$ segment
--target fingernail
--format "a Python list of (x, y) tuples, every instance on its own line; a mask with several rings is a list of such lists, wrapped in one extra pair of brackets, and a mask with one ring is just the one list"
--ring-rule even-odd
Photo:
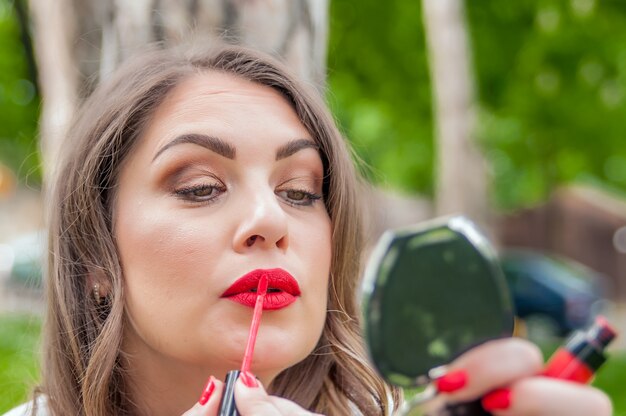
[(511, 404), (511, 389), (498, 389), (489, 393), (482, 398), (482, 405), (484, 409), (488, 411), (499, 410), (503, 410), (509, 408)]
[(240, 377), (241, 377), (243, 382), (246, 386), (250, 388), (254, 388), (258, 387), (258, 384), (254, 375), (250, 372), (245, 372), (241, 373)]
[(446, 374), (435, 381), (436, 387), (439, 392), (448, 393), (454, 392), (464, 387), (467, 383), (468, 379), (467, 372), (463, 370), (458, 370)]
[(205, 405), (208, 401), (210, 398), (215, 388), (215, 379), (212, 375), (208, 380), (206, 385), (199, 400), (199, 404), (201, 405)]

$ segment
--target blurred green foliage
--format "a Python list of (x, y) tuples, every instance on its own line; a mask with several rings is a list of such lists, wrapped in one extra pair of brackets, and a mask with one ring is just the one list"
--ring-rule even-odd
[(39, 371), (38, 360), (39, 340), (41, 329), (41, 319), (35, 316), (15, 314), (1, 314), (0, 319), (0, 392), (0, 415), (17, 405), (24, 402), (30, 397), (30, 393), (37, 382)]
[[(573, 181), (594, 181), (626, 192), (626, 3), (618, 0), (520, 0), (515, 2), (496, 0), (465, 1), (479, 100), (479, 128), (476, 135), (491, 165), (494, 202), (501, 210), (536, 204), (546, 199), (554, 186)], [(429, 82), (420, 1), (332, 0), (329, 70), (330, 99), (340, 122), (367, 164), (373, 167), (372, 179), (405, 190), (432, 194), (433, 131)]]
[(36, 135), (39, 112), (39, 103), (33, 74), (28, 71), (26, 52), (21, 37), (20, 28), (14, 6), (14, 1), (0, 0), (0, 151), (0, 161), (10, 167), (23, 180), (27, 179), (29, 184), (36, 184), (40, 182), (41, 176), (39, 166), (40, 160)]
[(540, 1), (521, 0), (516, 2), (476, 1), (468, 9), (475, 52), (475, 64), (482, 106), (480, 136), (493, 167), (496, 194), (501, 205), (512, 207), (541, 201), (555, 185), (576, 180), (603, 182), (626, 191), (626, 3), (618, 0), (546, 0)]
[[(473, 52), (479, 102), (479, 126), (476, 135), (491, 166), (494, 202), (500, 209), (510, 209), (536, 204), (546, 199), (555, 186), (573, 181), (594, 181), (626, 192), (626, 3), (620, 0), (521, 0), (514, 2), (495, 0), (466, 0), (468, 26)], [(331, 0), (329, 55), (329, 102), (346, 135), (350, 137), (358, 154), (365, 162), (367, 175), (375, 182), (410, 192), (433, 195), (433, 129), (430, 82), (420, 1)], [(14, 0), (0, 0), (0, 159), (16, 171), (20, 177), (39, 177), (36, 132), (39, 102), (26, 62), (15, 13)]]
[(331, 17), (328, 66), (329, 102), (340, 124), (352, 142), (357, 153), (368, 168), (365, 172), (373, 181), (409, 190), (432, 194), (433, 155), (431, 97), (424, 33), (421, 16), (421, 2), (394, 0), (383, 2), (372, 0), (355, 1), (345, 0), (331, 0)]

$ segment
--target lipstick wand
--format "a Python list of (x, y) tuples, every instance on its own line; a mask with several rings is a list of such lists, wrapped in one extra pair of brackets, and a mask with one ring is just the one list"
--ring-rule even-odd
[(218, 416), (238, 416), (239, 414), (236, 408), (234, 397), (234, 392), (235, 382), (241, 373), (245, 374), (244, 377), (248, 374), (251, 364), (262, 313), (265, 296), (268, 288), (268, 278), (266, 274), (262, 274), (257, 287), (257, 293), (251, 326), (240, 372), (237, 370), (230, 371), (226, 377), (224, 391), (219, 407)]
[(253, 316), (246, 347), (244, 357), (241, 368), (241, 372), (244, 373), (249, 372), (251, 364), (262, 313), (263, 309), (264, 300), (268, 287), (268, 279), (266, 274), (263, 274), (260, 279), (258, 284), (256, 301), (254, 309)]

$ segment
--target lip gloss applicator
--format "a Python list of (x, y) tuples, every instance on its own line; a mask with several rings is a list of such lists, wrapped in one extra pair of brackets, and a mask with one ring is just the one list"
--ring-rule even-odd
[(240, 370), (235, 370), (229, 371), (226, 377), (224, 391), (219, 407), (218, 416), (239, 416), (235, 403), (234, 394), (235, 384), (241, 373), (248, 373), (250, 369), (263, 308), (263, 306), (268, 287), (268, 278), (266, 274), (262, 274), (257, 287), (257, 293), (253, 315), (243, 360)]

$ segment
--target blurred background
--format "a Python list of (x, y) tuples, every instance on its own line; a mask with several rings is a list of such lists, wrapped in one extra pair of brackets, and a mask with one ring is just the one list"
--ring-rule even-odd
[[(0, 413), (23, 400), (37, 377), (37, 341), (41, 318), (41, 258), (45, 254), (42, 186), (62, 148), (63, 131), (80, 101), (128, 55), (148, 42), (159, 41), (167, 47), (185, 40), (191, 31), (210, 42), (228, 30), (230, 39), (278, 54), (299, 74), (324, 92), (339, 125), (354, 147), (361, 171), (369, 179), (372, 205), (370, 232), (375, 238), (383, 229), (459, 212), (478, 222), (499, 249), (518, 314), (517, 332), (550, 346), (572, 330), (584, 326), (598, 313), (606, 314), (622, 333), (626, 333), (626, 59), (626, 4), (618, 0), (520, 0), (515, 2), (442, 0), (404, 1), (295, 0), (202, 2), (144, 1), (140, 12), (130, 2), (63, 0), (0, 0), (0, 392)], [(619, 394), (626, 381), (626, 341), (617, 339), (610, 364), (601, 370), (595, 382), (613, 397), (617, 415), (626, 413), (626, 399)]]

